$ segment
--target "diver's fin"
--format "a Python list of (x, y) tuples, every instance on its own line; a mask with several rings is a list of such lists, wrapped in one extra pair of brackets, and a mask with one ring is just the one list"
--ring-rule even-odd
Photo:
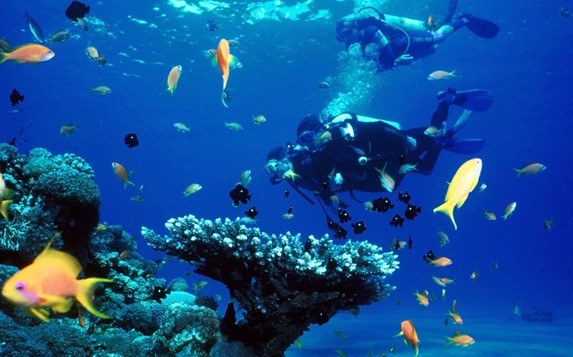
[(440, 143), (439, 143), (443, 149), (451, 152), (463, 154), (474, 154), (480, 151), (484, 147), (485, 143), (485, 139), (454, 139), (446, 136), (446, 137), (441, 138)]
[(457, 91), (453, 104), (459, 105), (465, 109), (476, 112), (484, 112), (488, 110), (491, 106), (493, 102), (493, 96), (491, 92), (486, 90), (480, 89), (473, 89), (471, 90), (461, 91)]
[(489, 39), (496, 37), (499, 32), (499, 27), (495, 24), (493, 22), (470, 15), (463, 15), (467, 21), (465, 24), (468, 29), (473, 33), (478, 36), (482, 38)]

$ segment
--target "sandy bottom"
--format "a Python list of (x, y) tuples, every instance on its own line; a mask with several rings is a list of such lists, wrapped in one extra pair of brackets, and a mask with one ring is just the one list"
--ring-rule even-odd
[[(345, 313), (339, 314), (328, 323), (322, 326), (315, 326), (300, 338), (302, 348), (291, 347), (287, 352), (287, 357), (310, 356), (385, 356), (414, 356), (414, 350), (409, 346), (405, 345), (401, 337), (392, 337), (399, 332), (400, 321), (410, 319), (414, 322), (420, 341), (419, 356), (538, 356), (542, 357), (561, 356), (573, 356), (573, 311), (554, 313), (554, 321), (550, 323), (528, 322), (517, 318), (507, 311), (499, 313), (491, 310), (462, 314), (464, 321), (463, 325), (444, 324), (445, 315), (432, 313), (420, 313), (420, 308), (402, 309), (395, 311), (364, 312), (355, 317)], [(462, 347), (447, 344), (446, 337), (452, 337), (457, 329), (473, 337), (476, 341), (473, 345)], [(391, 347), (397, 348), (394, 352), (390, 352)]]

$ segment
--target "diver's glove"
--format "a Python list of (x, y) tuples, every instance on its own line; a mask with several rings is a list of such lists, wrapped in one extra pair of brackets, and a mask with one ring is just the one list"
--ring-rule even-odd
[(414, 59), (414, 58), (412, 55), (408, 54), (403, 54), (396, 59), (395, 62), (396, 65), (408, 65), (412, 63)]
[(308, 151), (310, 149), (306, 146), (302, 146), (298, 144), (296, 145), (291, 149), (296, 152), (304, 151)]

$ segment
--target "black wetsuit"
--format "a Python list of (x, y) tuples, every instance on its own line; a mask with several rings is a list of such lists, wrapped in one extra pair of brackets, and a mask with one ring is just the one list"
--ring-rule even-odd
[[(300, 177), (293, 182), (298, 186), (320, 194), (323, 199), (327, 198), (334, 193), (354, 190), (368, 192), (379, 192), (384, 191), (380, 181), (380, 170), (384, 170), (395, 182), (397, 188), (406, 173), (399, 170), (405, 164), (416, 165), (416, 172), (429, 175), (434, 166), (441, 148), (435, 145), (432, 138), (424, 135), (424, 128), (417, 128), (401, 131), (382, 121), (368, 122), (358, 121), (356, 115), (349, 113), (345, 113), (349, 118), (328, 128), (332, 136), (331, 140), (321, 145), (313, 151), (304, 150), (290, 152), (289, 159), (293, 165), (293, 169)], [(349, 124), (354, 129), (354, 139), (343, 138), (340, 128)], [(331, 176), (339, 172), (343, 179), (342, 185), (335, 187), (331, 184)], [(408, 135), (416, 140), (416, 148), (408, 150)], [(364, 163), (359, 163), (359, 158), (367, 159)]]
[[(435, 52), (435, 45), (443, 41), (448, 34), (442, 33), (439, 34), (434, 31), (417, 31), (407, 30), (395, 25), (386, 22), (384, 14), (379, 14), (379, 17), (368, 17), (360, 18), (348, 21), (343, 19), (336, 24), (337, 38), (339, 42), (344, 42), (347, 50), (352, 43), (360, 43), (363, 54), (366, 46), (372, 43), (378, 44), (377, 54), (378, 70), (382, 71), (393, 68), (396, 64), (396, 60), (401, 56), (407, 54), (411, 56), (415, 59), (429, 56)], [(444, 24), (449, 23), (455, 32), (466, 24), (462, 18), (452, 19), (455, 10), (457, 6), (457, 0), (450, 0), (447, 15), (446, 13)], [(382, 37), (387, 39), (388, 45), (382, 47), (379, 44)]]

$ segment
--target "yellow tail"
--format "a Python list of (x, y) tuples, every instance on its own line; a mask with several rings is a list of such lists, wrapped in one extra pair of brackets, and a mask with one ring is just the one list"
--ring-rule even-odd
[(442, 212), (443, 213), (449, 217), (454, 226), (455, 230), (457, 230), (457, 225), (454, 218), (453, 211), (455, 204), (454, 202), (446, 201), (441, 205), (433, 209), (434, 213), (438, 212)]
[(75, 297), (78, 302), (86, 308), (89, 312), (98, 317), (104, 319), (109, 319), (110, 317), (102, 313), (95, 308), (93, 304), (93, 294), (97, 283), (101, 283), (112, 282), (112, 280), (103, 278), (89, 278), (78, 281), (79, 285), (78, 290)]

